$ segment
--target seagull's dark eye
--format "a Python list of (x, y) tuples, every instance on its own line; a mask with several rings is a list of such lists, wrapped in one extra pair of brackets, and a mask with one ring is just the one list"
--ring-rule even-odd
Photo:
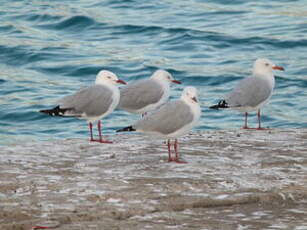
[(108, 79), (111, 79), (111, 76), (107, 76)]
[(265, 66), (269, 66), (269, 63), (265, 63)]

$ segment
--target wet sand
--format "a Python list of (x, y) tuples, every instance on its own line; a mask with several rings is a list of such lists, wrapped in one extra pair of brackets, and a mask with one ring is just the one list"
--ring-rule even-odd
[(63, 230), (98, 229), (215, 229), (219, 230), (238, 229), (281, 229), (302, 230), (307, 228), (307, 129), (260, 130), (234, 130), (193, 133), (180, 139), (180, 150), (188, 164), (167, 163), (167, 148), (161, 141), (138, 135), (116, 135), (109, 137), (116, 143), (110, 144), (89, 143), (85, 140), (76, 139), (60, 140), (48, 142), (32, 142), (2, 147), (0, 157), (0, 230), (27, 230), (36, 225), (48, 226)]

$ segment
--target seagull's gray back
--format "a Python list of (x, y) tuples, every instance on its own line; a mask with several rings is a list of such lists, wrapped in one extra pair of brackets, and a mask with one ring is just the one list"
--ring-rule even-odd
[(69, 114), (76, 116), (80, 115), (84, 113), (89, 117), (94, 117), (99, 116), (107, 112), (113, 100), (112, 90), (105, 86), (101, 85), (93, 85), (93, 86), (79, 90), (79, 91), (72, 95), (67, 96), (58, 101), (60, 108), (66, 109), (64, 108), (70, 109)]
[(194, 117), (193, 113), (190, 108), (185, 102), (181, 100), (172, 101), (165, 104), (158, 110), (151, 114), (146, 116), (141, 120), (136, 123), (133, 127), (138, 131), (138, 130), (146, 132), (155, 132), (160, 133), (164, 135), (167, 135), (175, 132), (186, 125), (192, 122)]
[(240, 81), (238, 85), (235, 88), (226, 98), (226, 102), (227, 102), (229, 107), (243, 107), (247, 106), (251, 107), (255, 107), (257, 106), (266, 100), (270, 97), (272, 93), (272, 89), (271, 87), (266, 80), (259, 77), (255, 77), (253, 76), (244, 79)]
[(120, 90), (120, 101), (118, 107), (123, 109), (132, 110), (138, 110), (143, 108), (147, 106), (148, 105), (157, 103), (162, 97), (164, 92), (162, 86), (154, 80), (150, 79), (144, 79), (128, 85)]

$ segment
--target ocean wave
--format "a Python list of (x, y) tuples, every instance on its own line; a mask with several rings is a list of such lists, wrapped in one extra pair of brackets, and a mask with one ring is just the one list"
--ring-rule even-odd
[(73, 31), (80, 32), (96, 24), (95, 20), (89, 17), (82, 15), (77, 15), (75, 16), (69, 17), (64, 19), (59, 22), (45, 24), (41, 24), (38, 26), (39, 28), (57, 30), (63, 30), (71, 32)]
[[(301, 127), (307, 124), (301, 121), (304, 116), (307, 81), (307, 72), (305, 58), (307, 40), (306, 35), (306, 21), (302, 14), (289, 15), (285, 9), (293, 2), (284, 0), (282, 4), (276, 1), (269, 8), (264, 0), (252, 3), (241, 0), (230, 1), (218, 0), (186, 2), (182, 1), (163, 1), (158, 3), (146, 2), (137, 0), (119, 1), (106, 1), (75, 2), (71, 5), (68, 1), (45, 2), (34, 4), (24, 1), (4, 1), (0, 13), (0, 58), (1, 74), (0, 78), (2, 107), (0, 117), (3, 126), (8, 127), (13, 124), (23, 126), (23, 132), (38, 138), (41, 126), (48, 134), (48, 127), (53, 127), (55, 131), (51, 133), (57, 137), (70, 136), (81, 136), (88, 131), (79, 128), (79, 120), (73, 119), (61, 120), (44, 116), (36, 112), (55, 102), (59, 97), (74, 92), (82, 86), (93, 84), (97, 72), (104, 68), (113, 71), (120, 77), (129, 82), (137, 79), (148, 78), (157, 68), (165, 69), (172, 73), (175, 78), (184, 82), (179, 86), (172, 86), (172, 99), (178, 98), (184, 86), (189, 85), (196, 86), (199, 90), (204, 116), (198, 129), (215, 129), (240, 127), (243, 120), (241, 114), (229, 111), (217, 112), (208, 110), (209, 103), (215, 103), (233, 88), (239, 80), (251, 74), (252, 63), (258, 57), (267, 57), (287, 68), (285, 72), (276, 72), (276, 87), (270, 104), (263, 109), (266, 115), (263, 120), (271, 127)], [(106, 118), (109, 123), (106, 133), (133, 118), (119, 110)], [(62, 128), (66, 122), (75, 127), (70, 130)], [(10, 131), (9, 135), (17, 135), (18, 129)], [(283, 115), (282, 111), (287, 111), (291, 115)], [(296, 8), (288, 10), (294, 12)]]

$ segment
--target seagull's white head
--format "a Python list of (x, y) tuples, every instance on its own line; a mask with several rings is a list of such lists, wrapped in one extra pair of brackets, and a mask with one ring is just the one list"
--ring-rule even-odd
[(280, 66), (278, 66), (272, 63), (269, 59), (263, 58), (258, 58), (254, 63), (253, 70), (253, 74), (259, 76), (257, 75), (264, 76), (273, 76), (273, 70), (284, 70), (284, 68)]
[(172, 75), (168, 72), (164, 70), (160, 70), (162, 69), (155, 71), (151, 77), (151, 78), (156, 79), (160, 81), (170, 83), (170, 82), (178, 84), (181, 84), (181, 82), (177, 80), (174, 79)]
[(185, 101), (189, 103), (194, 103), (192, 104), (198, 103), (197, 89), (195, 87), (187, 86), (189, 87), (185, 87), (182, 94), (181, 98)]
[(127, 83), (122, 80), (118, 79), (117, 75), (110, 71), (105, 70), (101, 70), (98, 74), (96, 78), (95, 84), (112, 84), (114, 85), (119, 83), (121, 84), (125, 84)]

